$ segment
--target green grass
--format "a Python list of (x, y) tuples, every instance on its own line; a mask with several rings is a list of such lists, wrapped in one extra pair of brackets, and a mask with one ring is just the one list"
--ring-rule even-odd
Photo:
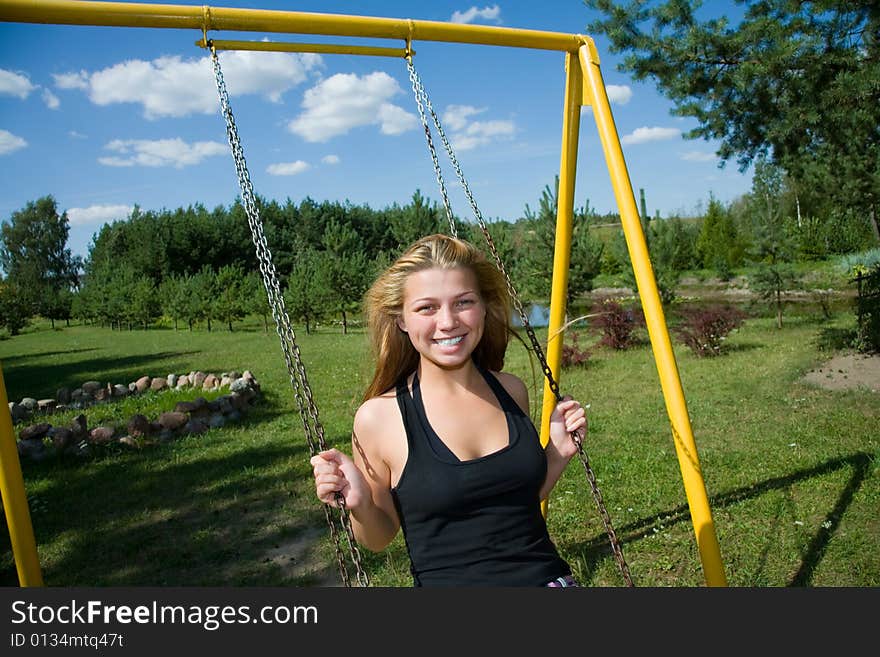
[[(239, 331), (122, 331), (76, 326), (53, 331), (42, 325), (0, 343), (0, 359), (9, 399), (52, 397), (61, 385), (74, 387), (89, 379), (127, 383), (142, 375), (251, 369), (261, 384), (263, 397), (240, 424), (141, 450), (107, 450), (87, 460), (64, 459), (22, 464), (44, 581), (50, 586), (245, 585), (337, 585), (340, 580), (322, 508), (314, 497), (306, 443), (277, 337), (254, 325)], [(801, 377), (829, 354), (820, 348), (822, 332), (848, 329), (852, 314), (842, 313), (829, 323), (813, 312), (787, 316), (783, 330), (776, 330), (772, 318), (755, 317), (729, 339), (724, 356), (701, 360), (676, 344), (675, 351), (729, 586), (880, 586), (880, 478), (876, 461), (880, 444), (880, 396), (869, 391), (831, 392), (801, 383)], [(590, 405), (589, 457), (636, 586), (702, 586), (705, 582), (651, 347), (645, 345), (617, 354), (596, 347), (586, 368), (563, 371), (562, 388)], [(370, 368), (363, 333), (324, 328), (312, 335), (297, 334), (328, 444), (347, 448), (351, 418)], [(623, 586), (581, 465), (574, 459), (550, 498), (548, 520), (551, 532), (583, 583), (595, 586)], [(362, 553), (373, 585), (410, 585), (405, 547), (400, 537), (382, 554)], [(525, 351), (514, 342), (507, 366), (530, 384), (543, 385), (538, 366), (533, 371)], [(0, 529), (0, 585), (16, 585), (17, 577), (7, 534)], [(158, 393), (141, 402), (150, 414), (172, 409), (180, 394)], [(119, 406), (120, 418), (132, 408)]]

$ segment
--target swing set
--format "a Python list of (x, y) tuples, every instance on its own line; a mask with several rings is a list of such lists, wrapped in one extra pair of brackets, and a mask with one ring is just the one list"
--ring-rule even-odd
[[(261, 219), (217, 52), (221, 50), (283, 51), (394, 57), (404, 58), (452, 237), (458, 233), (431, 128), (441, 142), (497, 267), (505, 278), (510, 297), (545, 377), (540, 435), (543, 446), (549, 439), (549, 417), (561, 396), (559, 384), (571, 244), (580, 111), (584, 105), (592, 108), (618, 207), (662, 389), (707, 586), (727, 585), (683, 392), (641, 224), (593, 41), (585, 35), (416, 20), (248, 9), (62, 0), (0, 0), (0, 20), (5, 22), (190, 29), (203, 35), (196, 45), (209, 50), (222, 113), (259, 266), (311, 456), (327, 448), (317, 406), (287, 312)], [(551, 297), (546, 354), (538, 340), (414, 64), (413, 44), (416, 40), (551, 50), (564, 53), (566, 78)], [(21, 586), (41, 586), (42, 581), (3, 377), (0, 369), (0, 486)], [(370, 586), (342, 497), (338, 495), (338, 524), (331, 505), (323, 505), (343, 584), (351, 586), (350, 565), (354, 566), (358, 586)], [(382, 38), (403, 42), (404, 48), (259, 41), (215, 40), (208, 33), (219, 30)], [(571, 434), (620, 572), (628, 587), (634, 584), (582, 443)], [(548, 513), (545, 499), (541, 511)]]

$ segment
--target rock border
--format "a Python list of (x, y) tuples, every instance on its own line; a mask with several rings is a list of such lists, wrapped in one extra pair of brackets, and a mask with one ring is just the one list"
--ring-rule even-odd
[[(17, 443), (18, 455), (33, 462), (64, 455), (87, 456), (96, 448), (117, 444), (137, 449), (152, 443), (164, 443), (189, 435), (197, 435), (241, 420), (260, 395), (260, 385), (251, 372), (246, 370), (242, 375), (232, 372), (217, 376), (200, 372), (193, 373), (195, 377), (170, 375), (164, 378), (141, 377), (125, 395), (142, 393), (148, 390), (158, 391), (168, 388), (194, 387), (206, 390), (217, 390), (228, 386), (230, 392), (210, 401), (200, 396), (193, 400), (177, 402), (173, 410), (160, 413), (158, 417), (152, 420), (141, 414), (132, 415), (124, 426), (102, 425), (89, 428), (86, 414), (80, 414), (67, 426), (54, 426), (48, 422), (29, 424), (20, 430)], [(80, 390), (114, 390), (114, 385), (97, 383), (98, 387), (83, 385)], [(112, 399), (112, 392), (100, 399), (88, 391), (95, 403)], [(51, 411), (37, 410), (42, 413), (55, 412), (62, 409), (56, 404)], [(167, 385), (170, 378), (175, 376), (175, 384)], [(153, 381), (164, 381), (165, 385), (153, 385)], [(80, 406), (61, 405), (65, 408), (80, 408)]]

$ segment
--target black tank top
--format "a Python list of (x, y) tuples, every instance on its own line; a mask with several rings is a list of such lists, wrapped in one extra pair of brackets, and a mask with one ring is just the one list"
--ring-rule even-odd
[(397, 384), (396, 393), (407, 435), (408, 457), (398, 484), (391, 490), (410, 558), (414, 586), (541, 586), (558, 577), (570, 574), (570, 567), (559, 555), (549, 536), (540, 507), (539, 491), (546, 475), (546, 457), (533, 424), (492, 373), (478, 367), (506, 415), (509, 437), (508, 445), (486, 456), (466, 461), (459, 460), (432, 429), (425, 414), (417, 374), (413, 380), (411, 395), (405, 380)]

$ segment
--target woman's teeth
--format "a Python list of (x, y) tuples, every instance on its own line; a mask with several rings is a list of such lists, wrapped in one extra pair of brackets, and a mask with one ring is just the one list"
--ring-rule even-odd
[(460, 336), (452, 338), (436, 340), (437, 343), (444, 346), (450, 346), (455, 345), (461, 342), (464, 336)]

